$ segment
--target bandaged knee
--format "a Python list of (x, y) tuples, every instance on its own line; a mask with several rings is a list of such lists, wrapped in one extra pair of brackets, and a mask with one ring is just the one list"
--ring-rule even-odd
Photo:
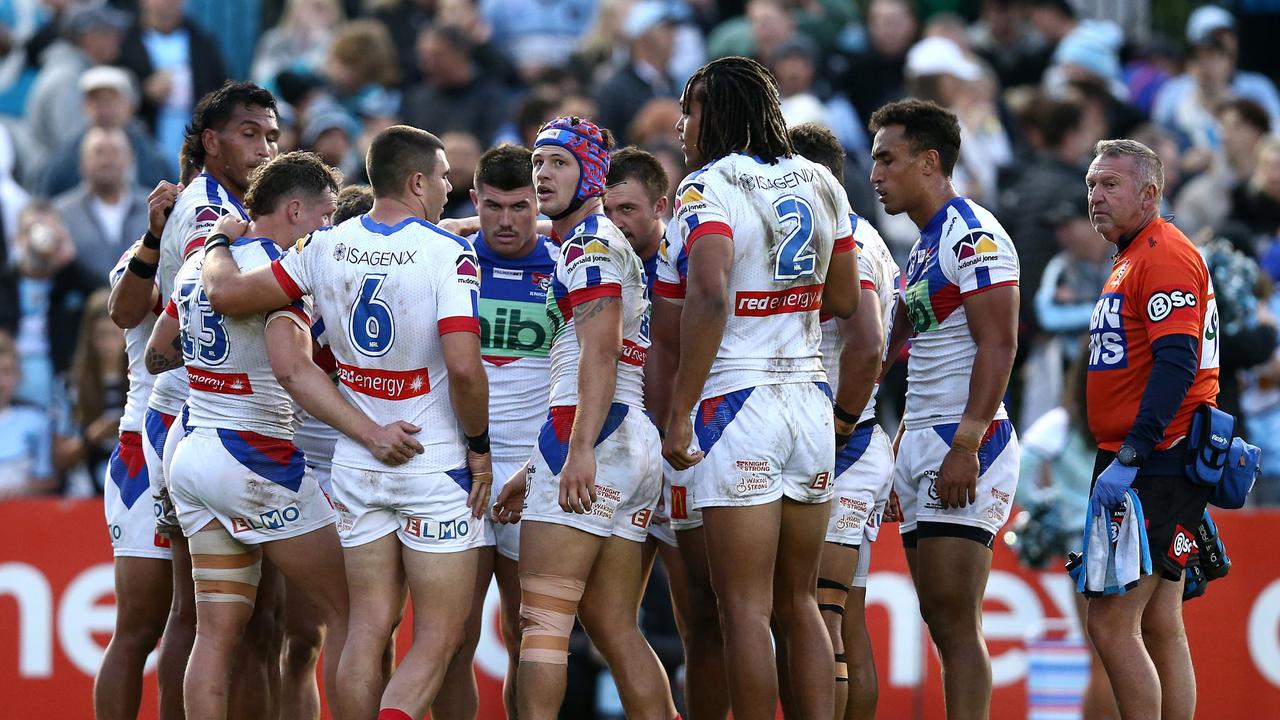
[(821, 612), (832, 612), (838, 615), (843, 616), (849, 588), (844, 584), (825, 578), (819, 578), (817, 582), (817, 603)]
[(838, 683), (849, 683), (848, 673), (848, 669), (845, 653), (834, 653), (834, 669), (835, 681)]
[(199, 531), (188, 539), (189, 545), (196, 602), (238, 602), (253, 606), (261, 576), (261, 554), (232, 538), (222, 527)]
[(519, 658), (521, 662), (532, 662), (567, 665), (569, 640), (578, 604), (585, 590), (585, 581), (557, 576), (533, 574), (521, 575), (521, 607), (520, 611), (521, 639)]

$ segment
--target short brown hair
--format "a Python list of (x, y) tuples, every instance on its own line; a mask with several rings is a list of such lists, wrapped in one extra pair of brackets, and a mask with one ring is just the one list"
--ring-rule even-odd
[(795, 152), (808, 160), (826, 167), (842, 184), (846, 152), (832, 131), (825, 127), (816, 123), (802, 123), (789, 129), (788, 133)]
[(395, 125), (381, 131), (373, 139), (366, 158), (366, 169), (374, 197), (394, 196), (399, 194), (405, 181), (416, 172), (430, 173), (434, 168), (436, 161), (436, 151), (444, 148), (442, 141), (432, 133), (406, 125)]
[(666, 196), (669, 188), (669, 179), (663, 166), (656, 156), (649, 152), (634, 146), (626, 146), (613, 154), (610, 161), (610, 168), (606, 178), (606, 193), (608, 187), (631, 179), (638, 180), (644, 187), (650, 202), (656, 202), (660, 198)]
[(474, 187), (478, 192), (482, 185), (502, 191), (513, 191), (533, 186), (531, 151), (523, 146), (505, 143), (483, 152), (477, 164), (474, 177)]
[(961, 142), (959, 123), (955, 114), (933, 102), (910, 99), (888, 104), (875, 111), (870, 119), (869, 128), (873, 134), (888, 126), (901, 125), (904, 129), (904, 136), (916, 153), (933, 150), (938, 153), (942, 170), (945, 176), (950, 177), (958, 160)]
[(278, 156), (254, 171), (244, 198), (244, 205), (254, 219), (276, 212), (282, 200), (293, 195), (304, 195), (310, 197), (318, 197), (326, 191), (337, 193), (342, 183), (341, 173), (326, 164), (316, 153), (305, 151), (292, 151)]
[(373, 202), (373, 195), (368, 185), (347, 185), (338, 193), (336, 209), (333, 218), (333, 224), (337, 225), (350, 218), (365, 214), (371, 210)]

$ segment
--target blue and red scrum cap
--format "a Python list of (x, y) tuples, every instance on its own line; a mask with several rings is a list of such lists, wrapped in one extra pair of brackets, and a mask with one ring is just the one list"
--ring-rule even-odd
[(608, 152), (602, 131), (592, 122), (575, 117), (559, 117), (548, 122), (540, 129), (534, 144), (535, 148), (545, 145), (555, 145), (563, 148), (572, 154), (579, 163), (580, 174), (574, 198), (579, 203), (603, 195), (610, 164)]

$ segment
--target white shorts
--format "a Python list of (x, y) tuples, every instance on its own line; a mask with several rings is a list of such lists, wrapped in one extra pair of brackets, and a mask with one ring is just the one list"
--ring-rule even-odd
[(873, 543), (877, 536), (883, 511), (891, 489), (894, 460), (890, 441), (877, 423), (873, 423), (856, 430), (846, 447), (835, 456), (835, 490), (825, 538), (826, 542), (852, 546), (863, 544), (863, 538)]
[(156, 532), (155, 521), (160, 506), (152, 494), (141, 433), (125, 432), (120, 434), (119, 443), (109, 459), (104, 487), (104, 508), (114, 556), (171, 559), (170, 541), (167, 536)]
[(552, 408), (549, 418), (542, 428), (533, 455), (528, 476), (522, 522), (537, 521), (561, 524), (602, 537), (616, 536), (642, 543), (647, 537), (649, 524), (661, 493), (661, 453), (658, 432), (651, 419), (641, 409), (614, 402), (609, 410), (595, 446), (596, 472), (596, 500), (587, 514), (565, 512), (559, 505), (560, 473), (566, 458), (574, 406)]
[(662, 484), (660, 496), (649, 525), (648, 535), (671, 547), (677, 547), (677, 542), (670, 511), (671, 503), (671, 489), (670, 474), (672, 470), (664, 459), (661, 463), (662, 475)]
[(873, 545), (873, 541), (864, 543), (860, 546), (859, 553), (859, 559), (852, 582), (852, 587), (866, 588), (869, 574), (869, 570)]
[(308, 466), (314, 473), (317, 483), (326, 497), (332, 497), (332, 485), (331, 481), (332, 473), (332, 467), (331, 463), (321, 463), (317, 464), (308, 464)]
[(701, 528), (703, 524), (702, 511), (693, 507), (693, 489), (692, 484), (693, 468), (677, 472), (665, 460), (662, 465), (664, 477), (664, 490), (670, 493), (668, 513), (673, 533)]
[(356, 547), (376, 540), (394, 532), (403, 546), (419, 552), (440, 553), (460, 552), (485, 545), (484, 520), (473, 517), (467, 503), (471, 487), (470, 473), (466, 465), (449, 471), (430, 473), (412, 473), (352, 468), (335, 462), (332, 466), (332, 500), (338, 515), (338, 532), (343, 547)]
[(303, 455), (290, 441), (226, 429), (194, 428), (177, 446), (171, 467), (170, 490), (184, 535), (190, 537), (215, 519), (239, 542), (251, 545), (299, 536), (334, 523), (335, 513), (303, 459)]
[[(894, 487), (900, 503), (903, 516), (900, 528), (903, 535), (917, 530), (917, 522), (943, 523), (971, 528), (995, 535), (1007, 520), (1018, 481), (1019, 453), (1017, 437), (1011, 422), (1006, 419), (993, 422), (983, 439), (978, 452), (980, 466), (975, 501), (962, 508), (944, 508), (938, 497), (935, 484), (941, 463), (948, 452), (957, 424), (948, 424), (904, 430), (894, 468)], [(957, 530), (957, 536), (974, 537), (972, 533)]]
[(691, 469), (693, 491), (692, 508), (767, 505), (785, 496), (797, 502), (815, 504), (829, 501), (833, 492), (834, 440), (830, 390), (825, 383), (802, 382), (773, 385), (762, 385), (703, 400), (694, 416), (694, 436), (705, 457)]
[(145, 460), (152, 499), (156, 501), (153, 508), (153, 524), (161, 534), (176, 533), (177, 523), (176, 515), (170, 506), (169, 513), (160, 501), (162, 489), (167, 487), (165, 480), (165, 449), (169, 435), (176, 424), (178, 436), (186, 435), (180, 423), (175, 422), (176, 417), (148, 407), (144, 413), (143, 434), (143, 453)]
[[(487, 512), (483, 518), (484, 538), (484, 546), (495, 547), (497, 552), (508, 559), (519, 562), (519, 541), (520, 523), (496, 523), (492, 520), (491, 513)], [(491, 506), (508, 480), (526, 464), (527, 460), (494, 460), (492, 465), (494, 482), (490, 502)]]

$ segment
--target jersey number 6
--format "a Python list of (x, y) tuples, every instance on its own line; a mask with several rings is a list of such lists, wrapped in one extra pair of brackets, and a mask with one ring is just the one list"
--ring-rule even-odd
[(775, 261), (774, 281), (787, 281), (814, 275), (816, 262), (816, 254), (811, 246), (813, 231), (813, 212), (809, 204), (803, 199), (794, 195), (788, 195), (778, 199), (773, 206), (778, 223), (785, 224), (794, 220), (794, 224), (777, 250)]
[(360, 293), (352, 307), (350, 316), (349, 337), (355, 349), (365, 355), (375, 357), (383, 356), (390, 350), (395, 338), (394, 322), (390, 306), (378, 296), (387, 276), (386, 274), (366, 274), (360, 284)]

